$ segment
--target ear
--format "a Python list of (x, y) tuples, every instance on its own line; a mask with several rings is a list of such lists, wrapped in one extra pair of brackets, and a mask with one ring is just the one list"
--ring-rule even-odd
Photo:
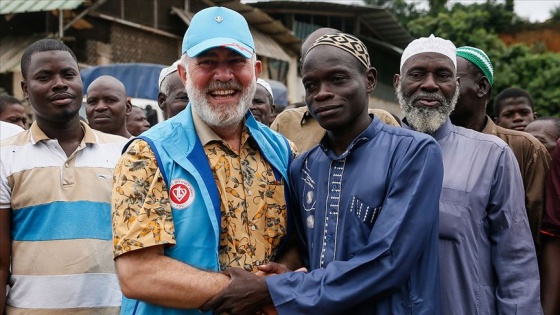
[(127, 98), (125, 108), (125, 112), (127, 116), (130, 115), (132, 108), (132, 104), (129, 98)]
[(478, 89), (477, 94), (477, 96), (482, 98), (483, 97), (488, 95), (490, 90), (490, 83), (487, 77), (485, 76), (483, 76), (478, 80), (477, 85)]
[(255, 78), (258, 78), (259, 77), (261, 72), (262, 72), (262, 64), (260, 60), (256, 60), (255, 65)]
[(271, 114), (273, 114), (275, 111), (275, 105), (273, 104), (270, 105), (271, 110)]
[(400, 76), (399, 74), (395, 74), (393, 78), (393, 85), (395, 90), (396, 90), (400, 81)]
[(29, 100), (29, 96), (28, 93), (26, 80), (23, 80), (20, 82), (22, 90), (24, 94), (25, 99)]
[(499, 122), (499, 118), (498, 117), (494, 117), (493, 120), (495, 124), (498, 124)]
[(182, 63), (178, 63), (177, 67), (179, 76), (184, 86), (185, 84), (186, 86), (186, 70), (183, 64)]
[(160, 92), (158, 94), (158, 104), (161, 109), (165, 111), (164, 108), (164, 103), (166, 99), (166, 95), (164, 93)]
[(373, 91), (376, 85), (377, 81), (377, 72), (375, 68), (371, 67), (366, 72), (367, 86), (366, 84), (367, 90), (367, 92), (370, 93)]
[(533, 111), (533, 117), (535, 121), (538, 117), (538, 116), (536, 111)]

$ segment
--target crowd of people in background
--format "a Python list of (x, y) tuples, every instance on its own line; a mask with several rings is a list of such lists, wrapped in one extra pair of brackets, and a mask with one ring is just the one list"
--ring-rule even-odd
[[(182, 42), (182, 56), (159, 74), (157, 102), (165, 120), (160, 123), (152, 106), (135, 107), (122, 82), (112, 76), (100, 76), (84, 90), (76, 56), (62, 41), (42, 38), (25, 49), (21, 62), (23, 95), (33, 114), (31, 125), (23, 102), (5, 94), (0, 99), (0, 313), (121, 314), (342, 314), (531, 314), (560, 315), (560, 117), (539, 117), (529, 92), (515, 86), (498, 92), (492, 105), (494, 117), (487, 115), (496, 76), (491, 60), (483, 50), (469, 46), (457, 47), (450, 41), (433, 35), (416, 39), (404, 49), (393, 83), (402, 117), (374, 107), (369, 97), (376, 87), (378, 74), (367, 47), (355, 36), (330, 28), (317, 29), (302, 43), (300, 64), (305, 101), (285, 107), (276, 103), (271, 85), (263, 78), (252, 35), (243, 16), (225, 7), (211, 7), (194, 14)], [(87, 117), (79, 116), (83, 106)]]

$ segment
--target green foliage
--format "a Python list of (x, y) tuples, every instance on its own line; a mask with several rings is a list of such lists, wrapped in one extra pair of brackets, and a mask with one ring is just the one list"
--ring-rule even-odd
[(557, 6), (550, 10), (551, 18), (552, 21), (560, 21), (560, 6)]

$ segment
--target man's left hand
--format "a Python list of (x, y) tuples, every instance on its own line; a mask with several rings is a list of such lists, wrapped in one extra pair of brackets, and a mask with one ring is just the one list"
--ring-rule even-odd
[(232, 314), (249, 314), (253, 315), (262, 310), (264, 306), (272, 304), (272, 299), (269, 294), (265, 279), (239, 268), (227, 268), (223, 273), (231, 277), (231, 280), (227, 287), (214, 297), (201, 306), (200, 310), (204, 312), (214, 309), (215, 313), (221, 313), (226, 312)]

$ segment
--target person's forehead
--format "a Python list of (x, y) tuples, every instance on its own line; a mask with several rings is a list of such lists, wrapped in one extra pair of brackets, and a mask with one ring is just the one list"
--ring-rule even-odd
[(509, 110), (523, 110), (527, 108), (528, 108), (532, 110), (528, 98), (524, 96), (516, 96), (514, 97), (509, 97), (502, 100), (501, 102), (503, 105), (503, 110), (506, 110), (506, 108)]
[(244, 56), (233, 50), (225, 47), (215, 47), (210, 49), (209, 49), (202, 52), (194, 58), (196, 59), (201, 58), (208, 57), (212, 57), (225, 56), (230, 58), (235, 57), (241, 57), (245, 59), (246, 59)]
[(77, 63), (69, 52), (60, 50), (53, 50), (49, 51), (44, 51), (36, 52), (31, 55), (30, 60), (29, 67), (43, 67), (47, 65), (55, 64), (59, 64), (64, 67), (68, 67), (77, 68)]
[(418, 68), (431, 68), (435, 69), (440, 68), (447, 68), (453, 71), (455, 67), (453, 62), (450, 58), (443, 54), (436, 52), (424, 52), (412, 56), (408, 59), (404, 63), (402, 68), (404, 73), (407, 69)]
[(119, 81), (115, 80), (103, 79), (94, 81), (87, 89), (87, 94), (96, 94), (113, 95), (117, 95), (120, 97), (124, 97), (126, 93), (124, 89), (121, 85)]
[(261, 96), (264, 97), (269, 98), (270, 96), (267, 90), (262, 86), (258, 84), (256, 86), (255, 96), (256, 98), (258, 93), (259, 95), (257, 96)]

